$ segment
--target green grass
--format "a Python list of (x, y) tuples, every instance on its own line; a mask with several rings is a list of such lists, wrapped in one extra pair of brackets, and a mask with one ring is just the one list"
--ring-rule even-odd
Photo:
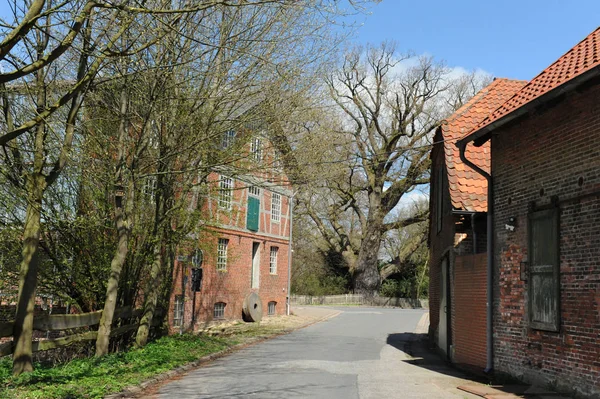
[(0, 398), (13, 399), (54, 399), (101, 398), (108, 394), (121, 391), (125, 387), (139, 383), (152, 377), (193, 361), (209, 354), (217, 352), (237, 343), (237, 339), (184, 335), (165, 337), (149, 344), (144, 349), (135, 349), (125, 352), (110, 354), (100, 358), (77, 359), (64, 364), (52, 367), (35, 364), (35, 371), (16, 378), (11, 377), (11, 358), (0, 359)]

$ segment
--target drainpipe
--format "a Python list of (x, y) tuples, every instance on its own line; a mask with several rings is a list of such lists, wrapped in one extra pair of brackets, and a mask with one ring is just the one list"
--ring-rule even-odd
[(486, 340), (487, 357), (485, 373), (490, 373), (493, 369), (493, 279), (493, 193), (492, 176), (466, 158), (465, 154), (466, 146), (469, 142), (457, 142), (460, 152), (460, 158), (464, 163), (486, 179), (488, 187), (487, 200), (487, 289), (486, 318)]
[(296, 193), (294, 193), (288, 197), (289, 219), (289, 235), (288, 258), (288, 278), (287, 285), (286, 308), (286, 315), (288, 316), (290, 315), (291, 305), (290, 291), (291, 285), (291, 276), (292, 254), (292, 244), (293, 222), (293, 199)]

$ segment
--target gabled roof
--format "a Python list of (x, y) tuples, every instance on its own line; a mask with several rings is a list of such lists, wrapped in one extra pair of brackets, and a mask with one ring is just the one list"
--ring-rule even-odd
[(471, 133), (478, 131), (536, 99), (594, 68), (600, 66), (600, 26), (589, 35), (543, 71), (500, 106), (484, 120), (475, 127)]
[[(442, 123), (441, 130), (444, 146), (445, 160), (449, 184), (449, 188), (453, 209), (457, 209), (475, 212), (487, 212), (487, 180), (462, 162), (459, 154), (459, 150), (454, 143), (468, 134), (492, 112), (523, 87), (528, 82), (522, 81), (497, 78), (490, 84), (479, 92), (469, 101)], [(490, 147), (489, 142), (479, 147), (467, 146), (466, 151), (466, 157), (485, 171), (490, 172)]]

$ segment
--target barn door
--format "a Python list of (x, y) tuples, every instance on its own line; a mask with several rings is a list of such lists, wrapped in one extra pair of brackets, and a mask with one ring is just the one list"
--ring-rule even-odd
[(560, 287), (559, 264), (559, 230), (558, 207), (536, 211), (529, 213), (529, 322), (531, 328), (550, 331), (558, 331), (560, 323)]

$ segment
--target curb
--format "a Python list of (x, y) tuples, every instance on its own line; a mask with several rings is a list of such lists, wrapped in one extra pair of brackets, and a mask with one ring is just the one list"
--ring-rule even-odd
[(256, 338), (248, 342), (237, 344), (218, 352), (207, 355), (196, 360), (166, 372), (155, 376), (138, 384), (124, 388), (122, 391), (104, 396), (104, 399), (118, 399), (135, 397), (147, 389), (162, 382), (162, 381), (184, 375), (193, 369), (198, 368), (204, 364), (225, 356), (229, 354), (254, 345), (273, 339), (330, 319), (339, 315), (343, 311), (339, 311), (330, 314), (301, 326), (265, 337)]

